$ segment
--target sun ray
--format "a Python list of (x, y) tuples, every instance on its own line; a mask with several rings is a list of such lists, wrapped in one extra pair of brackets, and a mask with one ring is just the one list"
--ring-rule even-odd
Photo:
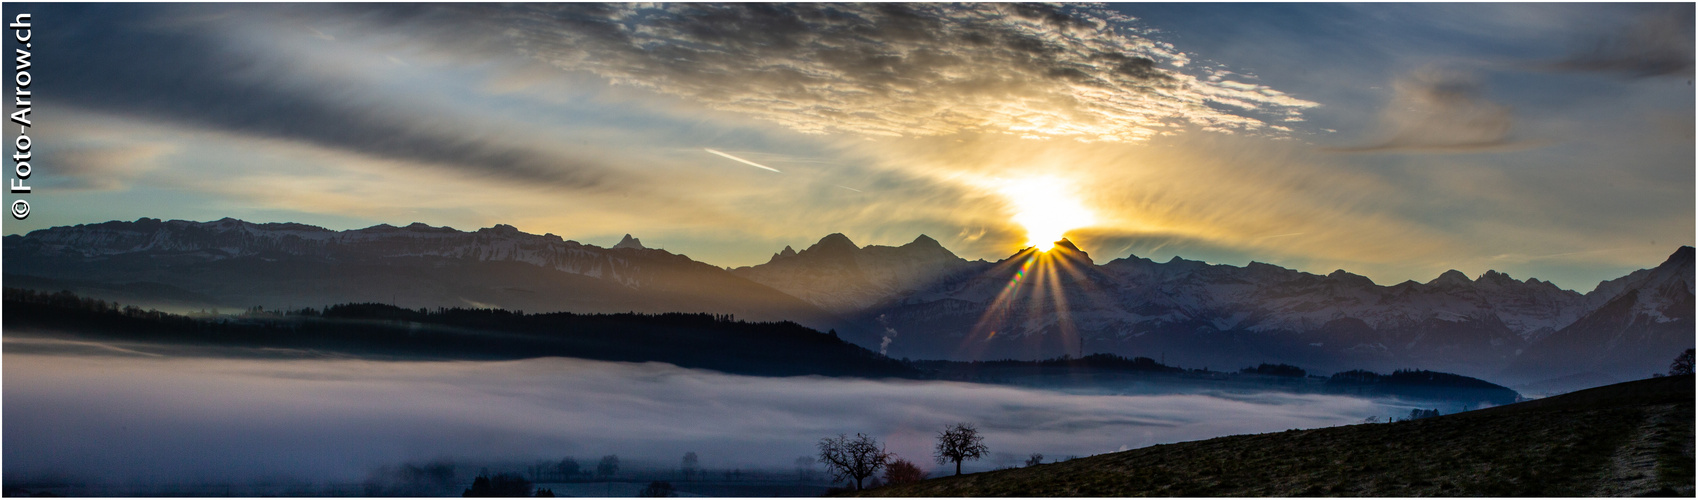
[[(975, 359), (992, 347), (988, 341), (1013, 342), (1038, 357), (1065, 355), (1084, 356), (1084, 345), (1072, 316), (1068, 288), (1086, 282), (1084, 271), (1078, 268), (1082, 255), (1075, 250), (1043, 252), (1034, 247), (1025, 249), (994, 269), (990, 275), (1007, 278), (964, 340), (958, 351)], [(1072, 243), (1056, 242), (1072, 248)]]
[(1063, 238), (1068, 231), (1096, 224), (1095, 214), (1080, 202), (1076, 190), (1067, 183), (1055, 177), (1041, 177), (1030, 179), (1004, 182), (997, 190), (1014, 206), (1015, 214), (1011, 220), (1024, 228), (1027, 234), (1026, 246), (1034, 247), (1041, 252), (1048, 252), (1055, 242)]

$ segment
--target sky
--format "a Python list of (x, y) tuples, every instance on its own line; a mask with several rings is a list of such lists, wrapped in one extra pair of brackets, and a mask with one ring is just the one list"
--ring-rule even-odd
[(1490, 269), (1586, 292), (1602, 281), (1657, 264), (1694, 238), (1694, 12), (1691, 4), (1257, 4), (1012, 5), (1008, 4), (433, 4), (181, 5), (9, 4), (5, 15), (32, 14), (33, 172), (30, 217), (3, 221), (5, 235), (64, 225), (144, 218), (308, 223), (337, 230), (417, 222), (468, 230), (500, 224), (608, 247), (628, 232), (652, 246), (721, 266), (757, 265), (787, 245), (801, 249), (832, 232), (861, 244), (900, 245), (924, 233), (965, 258), (998, 260), (1029, 244), (1065, 234), (1100, 263), (1132, 255), (1241, 265), (1255, 261), (1323, 274), (1342, 268), (1384, 284), (1431, 279), (1452, 268), (1474, 277)]

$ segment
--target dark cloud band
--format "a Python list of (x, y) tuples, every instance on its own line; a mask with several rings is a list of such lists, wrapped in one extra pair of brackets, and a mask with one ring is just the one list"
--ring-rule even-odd
[[(248, 22), (206, 13), (230, 9), (91, 4), (49, 6), (38, 9), (38, 17), (55, 23), (53, 30), (38, 30), (39, 68), (45, 99), (99, 112), (316, 145), (380, 158), (463, 170), (517, 181), (583, 189), (599, 188), (614, 177), (607, 169), (560, 154), (510, 142), (385, 97), (379, 93), (330, 77), (302, 78), (314, 71), (298, 60), (274, 52), (243, 47), (213, 35), (220, 23)], [(205, 21), (182, 21), (191, 16)]]

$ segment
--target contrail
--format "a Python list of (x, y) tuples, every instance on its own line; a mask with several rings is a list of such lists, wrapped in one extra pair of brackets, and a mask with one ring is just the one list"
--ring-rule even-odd
[(709, 148), (704, 148), (705, 151), (710, 153), (743, 163), (749, 165), (774, 172), (782, 173), (781, 171), (770, 167), (766, 166), (747, 160), (722, 152)]
[(862, 193), (863, 191), (845, 186), (840, 185), (836, 185), (836, 187), (838, 187), (852, 191), (859, 193)]

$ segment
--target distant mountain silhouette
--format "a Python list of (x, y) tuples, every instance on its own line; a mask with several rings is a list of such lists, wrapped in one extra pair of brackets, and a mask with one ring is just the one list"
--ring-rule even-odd
[(1604, 283), (1590, 300), (1602, 304), (1571, 324), (1531, 345), (1512, 365), (1506, 374), (1512, 377), (1524, 377), (1549, 371), (1551, 367), (1565, 367), (1576, 372), (1595, 372), (1615, 374), (1624, 378), (1640, 378), (1666, 370), (1670, 355), (1692, 347), (1694, 342), (1694, 253), (1692, 247), (1683, 247), (1654, 269), (1638, 271), (1624, 278)]
[(967, 261), (924, 234), (904, 246), (858, 246), (843, 234), (830, 234), (800, 252), (787, 246), (764, 264), (728, 270), (646, 246), (629, 235), (611, 249), (526, 232), (504, 225), (468, 232), (419, 224), (336, 231), (299, 224), (254, 224), (232, 219), (204, 222), (144, 220), (59, 227), (4, 238), (7, 286), (78, 293), (148, 306), (192, 308), (300, 307), (352, 302), (394, 303), (403, 307), (494, 307), (540, 312), (706, 312), (756, 320), (789, 320), (818, 329), (837, 329), (845, 339), (894, 357), (967, 360), (1040, 359), (1096, 353), (1157, 357), (1183, 367), (1237, 367), (1284, 361), (1322, 370), (1426, 368), (1520, 384), (1551, 380), (1632, 380), (1664, 369), (1674, 354), (1693, 345), (1693, 249), (1684, 246), (1662, 265), (1607, 281), (1585, 295), (1533, 278), (1519, 280), (1492, 270), (1473, 278), (1452, 269), (1425, 283), (1411, 281), (1385, 286), (1344, 270), (1318, 275), (1256, 262), (1240, 267), (1173, 258), (1163, 263), (1132, 255), (1101, 264), (1065, 239), (1047, 253), (1027, 248), (997, 262)]
[[(1691, 337), (1650, 332), (1680, 330), (1677, 323), (1628, 322), (1617, 330), (1664, 340), (1586, 338), (1565, 343), (1544, 341), (1631, 289), (1645, 288), (1649, 270), (1604, 283), (1585, 295), (1533, 278), (1518, 280), (1493, 270), (1473, 279), (1453, 269), (1425, 283), (1410, 281), (1386, 287), (1341, 269), (1322, 276), (1255, 262), (1243, 267), (1208, 264), (1176, 257), (1162, 264), (1136, 255), (1095, 266), (1092, 258), (1065, 239), (1047, 254), (1028, 248), (996, 263), (941, 260), (930, 273), (915, 275), (902, 286), (910, 289), (880, 295), (893, 287), (872, 288), (848, 262), (854, 248), (844, 237), (829, 237), (814, 247), (832, 248), (837, 260), (777, 256), (767, 264), (737, 270), (740, 274), (852, 317), (859, 328), (844, 328), (852, 340), (899, 357), (975, 360), (1039, 358), (1096, 353), (1143, 356), (1161, 353), (1187, 366), (1240, 366), (1271, 361), (1290, 361), (1329, 370), (1363, 367), (1386, 370), (1421, 366), (1482, 377), (1498, 377), (1522, 352), (1541, 344), (1584, 358), (1611, 342), (1624, 343), (1610, 363), (1547, 364), (1507, 373), (1519, 383), (1594, 371), (1625, 379), (1644, 377), (1693, 342)], [(1656, 292), (1660, 306), (1692, 312), (1690, 287), (1662, 287)], [(858, 301), (841, 301), (842, 290), (866, 290)], [(1690, 266), (1661, 273), (1683, 276), (1691, 282)], [(1691, 249), (1684, 248), (1669, 260), (1676, 265)], [(1660, 318), (1680, 317), (1673, 311)]]
[(645, 249), (640, 240), (631, 236), (630, 234), (626, 234), (621, 241), (612, 247), (614, 249), (632, 249), (641, 250)]
[(878, 246), (859, 247), (843, 234), (831, 234), (799, 253), (787, 246), (766, 264), (735, 269), (733, 273), (800, 298), (835, 313), (848, 313), (863, 310), (879, 302), (902, 293), (911, 291), (961, 272), (977, 269), (985, 263), (970, 262), (955, 255), (928, 236), (922, 235), (909, 243), (898, 247)]
[(301, 224), (255, 224), (228, 218), (208, 223), (145, 219), (53, 228), (4, 237), (6, 283), (10, 286), (56, 291), (63, 289), (145, 305), (187, 309), (213, 307), (241, 309), (256, 305), (277, 308), (360, 302), (394, 303), (404, 307), (490, 307), (541, 312), (701, 312), (729, 314), (752, 320), (790, 320), (816, 327), (830, 327), (830, 315), (811, 304), (682, 255), (644, 248), (632, 237), (623, 248), (606, 249), (550, 235), (532, 235), (503, 224), (470, 232), (416, 223), (403, 227), (384, 225), (340, 232)]

